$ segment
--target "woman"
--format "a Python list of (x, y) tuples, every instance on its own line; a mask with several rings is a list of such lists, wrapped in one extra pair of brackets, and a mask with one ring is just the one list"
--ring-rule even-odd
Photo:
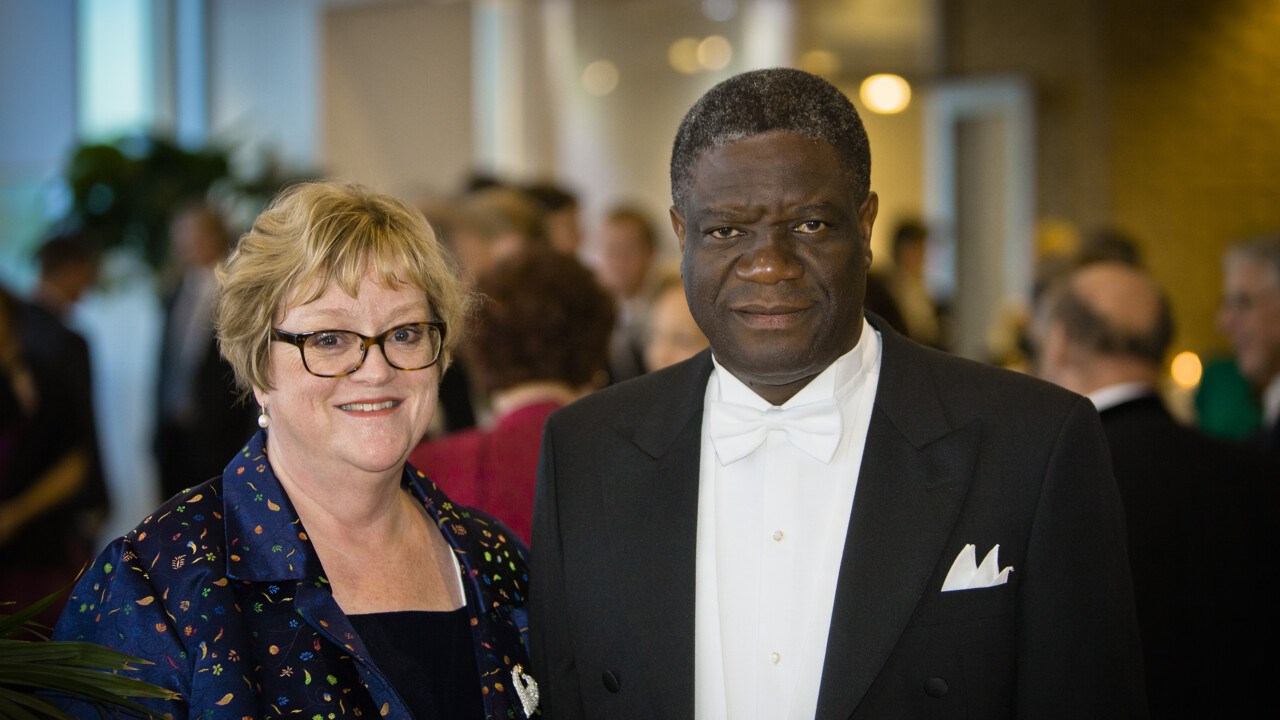
[(536, 472), (543, 424), (550, 413), (601, 385), (606, 376), (609, 337), (613, 326), (613, 303), (586, 268), (573, 257), (542, 248), (505, 259), (478, 279), (477, 290), (481, 299), (464, 355), (491, 402), (495, 419), (490, 427), (459, 432), (421, 444), (411, 456), (411, 462), (427, 472), (456, 499), (495, 515), (525, 540), (530, 536)]
[(670, 366), (692, 357), (707, 347), (709, 342), (691, 315), (680, 275), (674, 272), (660, 278), (648, 308), (647, 330), (644, 348), (645, 371), (651, 372)]
[(219, 272), (215, 316), (221, 350), (260, 409), (259, 431), (219, 477), (176, 495), (128, 535), (112, 543), (76, 586), (55, 636), (98, 642), (151, 661), (137, 676), (176, 691), (181, 697), (156, 708), (175, 717), (265, 717), (522, 718), (536, 714), (537, 686), (525, 673), (526, 549), (508, 529), (484, 514), (456, 506), (405, 460), (431, 420), (440, 375), (447, 365), (468, 301), (424, 218), (401, 202), (345, 184), (311, 183), (289, 188), (264, 211)]

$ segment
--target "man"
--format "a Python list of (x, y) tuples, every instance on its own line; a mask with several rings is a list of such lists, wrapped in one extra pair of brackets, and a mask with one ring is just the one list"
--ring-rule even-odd
[(567, 189), (548, 181), (529, 184), (523, 188), (525, 193), (543, 209), (547, 238), (551, 249), (562, 254), (577, 257), (582, 241), (580, 206), (577, 197)]
[(229, 252), (231, 236), (217, 210), (199, 201), (178, 208), (171, 223), (171, 248), (182, 272), (176, 287), (165, 299), (166, 314), (159, 367), (158, 404), (156, 430), (153, 444), (159, 470), (162, 496), (166, 498), (219, 474), (254, 432), (256, 412), (252, 405), (239, 401), (233, 370), (218, 351), (212, 320), (213, 300), (217, 282), (213, 271)]
[[(11, 460), (0, 475), (0, 598), (26, 604), (67, 586), (94, 552), (97, 532), (108, 511), (108, 497), (101, 463), (94, 408), (90, 348), (84, 337), (68, 326), (75, 307), (97, 280), (99, 253), (87, 237), (69, 232), (48, 239), (36, 252), (40, 275), (30, 301), (18, 308), (17, 325), (24, 364), (31, 372), (32, 400), (26, 416), (20, 419)], [(60, 605), (40, 617), (52, 624), (60, 610)]]
[(918, 221), (906, 220), (899, 224), (893, 233), (892, 252), (893, 266), (887, 277), (888, 288), (901, 311), (907, 330), (908, 337), (922, 344), (937, 347), (941, 346), (941, 335), (937, 311), (925, 284), (925, 263), (927, 250), (928, 228)]
[(640, 376), (644, 371), (643, 352), (649, 303), (651, 270), (656, 252), (656, 246), (653, 229), (642, 211), (621, 205), (608, 213), (602, 231), (601, 259), (597, 275), (602, 286), (614, 297), (618, 312), (610, 348), (610, 380), (618, 382)]
[(1130, 559), (1153, 718), (1245, 717), (1263, 703), (1276, 662), (1269, 660), (1277, 638), (1265, 603), (1270, 601), (1277, 530), (1272, 475), (1242, 450), (1177, 424), (1156, 393), (1163, 361), (1174, 331), (1168, 300), (1150, 277), (1138, 268), (1112, 261), (1083, 266), (1047, 290), (1037, 306), (1033, 328), (1037, 374), (1090, 398), (1100, 411), (1126, 513)]
[(862, 298), (878, 198), (869, 190), (870, 146), (849, 100), (827, 82), (797, 70), (748, 72), (717, 85), (695, 104), (679, 128), (672, 155), (673, 225), (679, 239), (689, 308), (710, 341), (710, 351), (641, 379), (605, 389), (551, 416), (545, 431), (534, 520), (531, 595), (534, 670), (548, 718), (688, 718), (1114, 718), (1146, 717), (1141, 665), (1119, 501), (1096, 413), (1087, 401), (1047, 383), (926, 350), (863, 315)]
[(1229, 249), (1224, 257), (1224, 299), (1218, 315), (1218, 324), (1233, 346), (1239, 371), (1262, 394), (1263, 426), (1253, 443), (1274, 459), (1280, 459), (1280, 235), (1270, 235), (1242, 241)]

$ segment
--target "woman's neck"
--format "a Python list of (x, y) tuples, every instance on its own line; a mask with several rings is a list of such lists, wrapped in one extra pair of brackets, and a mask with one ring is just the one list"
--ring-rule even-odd
[(303, 458), (292, 457), (273, 443), (268, 432), (266, 453), (274, 473), (310, 534), (321, 531), (332, 539), (350, 534), (357, 538), (385, 537), (385, 533), (395, 531), (407, 515), (400, 486), (400, 471), (379, 473), (364, 473), (350, 468), (344, 469), (340, 477), (312, 466)]

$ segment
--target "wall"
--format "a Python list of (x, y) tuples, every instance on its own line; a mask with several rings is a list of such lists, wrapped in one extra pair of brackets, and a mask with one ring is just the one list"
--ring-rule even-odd
[(32, 281), (33, 273), (29, 255), (43, 230), (47, 198), (68, 153), (74, 144), (76, 127), (75, 62), (75, 0), (49, 0), (45, 2), (0, 2), (0, 94), (5, 108), (0, 114), (0, 281), (10, 288), (27, 285)]
[(1226, 351), (1225, 342), (1214, 329), (1214, 316), (1221, 294), (1220, 256), (1226, 245), (1245, 236), (1280, 231), (1280, 4), (1271, 0), (1167, 1), (1129, 0), (1108, 8), (1103, 22), (1110, 56), (1109, 101), (1114, 108), (1109, 138), (1114, 220), (1140, 236), (1150, 267), (1171, 291), (1182, 345), (1201, 351)]
[(469, 2), (444, 5), (399, 2), (329, 8), (323, 15), (322, 142), (325, 169), (328, 173), (361, 181), (412, 201), (425, 194), (453, 192), (472, 167), (471, 10)]
[(294, 172), (304, 172), (318, 165), (320, 114), (319, 77), (320, 67), (318, 23), (322, 4), (311, 0), (209, 0), (210, 67), (209, 74), (210, 141), (235, 148), (234, 159), (242, 172), (253, 173), (261, 169), (264, 162), (273, 161)]
[(1027, 76), (1036, 89), (1038, 137), (1037, 206), (1042, 217), (1064, 218), (1085, 232), (1106, 225), (1135, 235), (1155, 276), (1169, 290), (1180, 329), (1175, 348), (1212, 353), (1226, 349), (1212, 322), (1220, 292), (1220, 255), (1227, 244), (1241, 236), (1280, 229), (1276, 171), (1280, 162), (1280, 5), (1272, 0), (1047, 0), (1033, 4), (1014, 0), (955, 0), (946, 3), (946, 70), (951, 76), (1016, 72)]
[(1028, 76), (1035, 90), (1038, 174), (1036, 206), (1042, 216), (1065, 218), (1087, 227), (1104, 222), (1110, 217), (1109, 189), (1105, 166), (1107, 109), (1104, 88), (1106, 64), (1093, 7), (1108, 0), (1039, 0), (1033, 3), (1016, 0), (953, 0), (941, 3), (944, 21), (944, 77), (1018, 74)]

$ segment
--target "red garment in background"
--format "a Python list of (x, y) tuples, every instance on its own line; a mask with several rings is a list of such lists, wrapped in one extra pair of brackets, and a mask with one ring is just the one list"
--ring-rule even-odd
[(526, 543), (530, 540), (535, 480), (543, 426), (547, 417), (562, 406), (559, 402), (547, 401), (525, 406), (499, 417), (493, 428), (486, 430), (470, 429), (420, 444), (410, 455), (409, 462), (439, 486), (454, 502), (482, 510), (500, 519)]

